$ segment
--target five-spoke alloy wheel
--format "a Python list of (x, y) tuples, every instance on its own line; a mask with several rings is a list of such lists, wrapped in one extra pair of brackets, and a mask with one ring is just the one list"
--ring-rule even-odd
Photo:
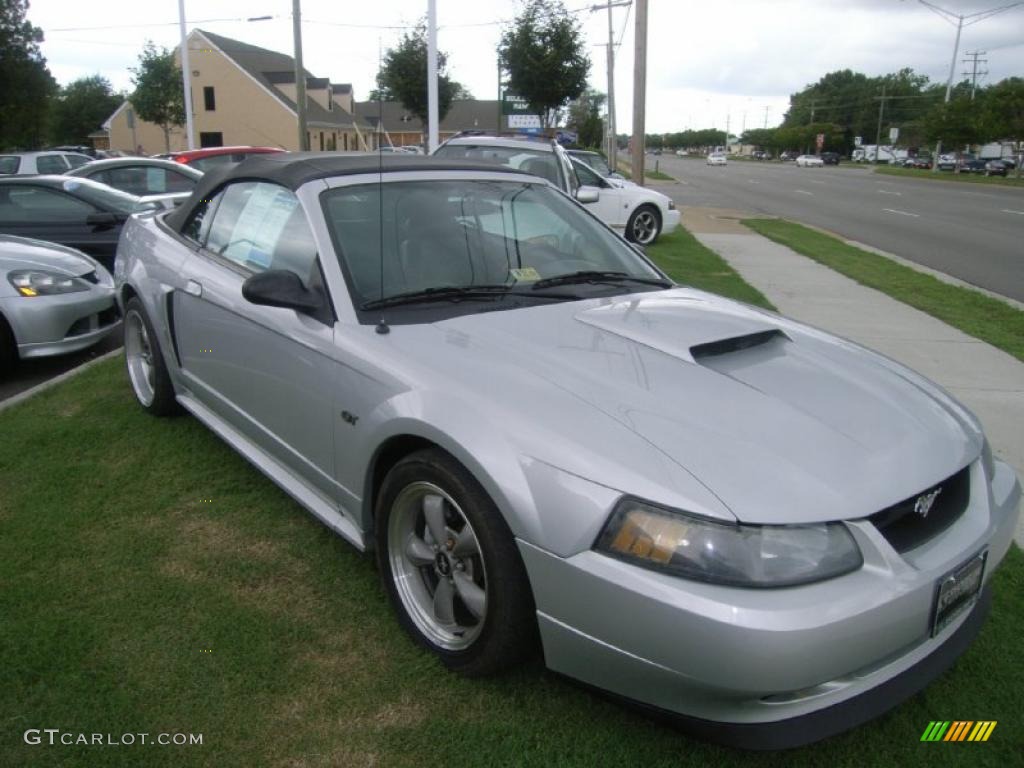
[(520, 660), (533, 646), (536, 634), (535, 610), (527, 578), (512, 534), (496, 506), (472, 475), (450, 455), (439, 449), (427, 449), (411, 454), (397, 463), (388, 473), (377, 496), (376, 515), (377, 556), (383, 583), (406, 631), (422, 645), (436, 653), (447, 666), (468, 675), (482, 675), (498, 671)]

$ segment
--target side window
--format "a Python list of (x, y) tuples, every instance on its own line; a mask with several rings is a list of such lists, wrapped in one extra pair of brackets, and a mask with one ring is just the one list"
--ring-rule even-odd
[(68, 195), (42, 187), (23, 185), (4, 187), (0, 195), (0, 222), (8, 223), (45, 222), (59, 222), (82, 221), (94, 211), (93, 207)]
[(580, 185), (587, 186), (600, 187), (605, 186), (596, 172), (586, 165), (580, 162), (573, 162), (572, 165), (578, 179)]
[(36, 158), (37, 173), (42, 174), (61, 174), (68, 170), (68, 165), (62, 156), (58, 155), (41, 155)]
[(212, 214), (220, 203), (223, 193), (222, 191), (210, 199), (202, 201), (190, 218), (182, 231), (185, 237), (199, 244), (205, 244), (213, 218)]
[(106, 172), (108, 179), (105, 183), (123, 191), (136, 195), (144, 195), (149, 194), (146, 187), (145, 169), (137, 167), (119, 167)]
[(215, 212), (206, 245), (208, 250), (239, 265), (248, 270), (285, 269), (293, 271), (306, 281), (310, 279), (316, 259), (316, 251), (311, 231), (297, 197), (290, 190), (274, 184), (259, 182), (240, 182), (230, 186), (223, 192), (223, 200)]
[(70, 166), (72, 168), (76, 168), (91, 162), (93, 158), (86, 155), (74, 154), (66, 154), (64, 157)]
[(0, 156), (0, 174), (13, 174), (17, 173), (20, 163), (20, 159), (18, 156), (9, 155), (5, 156)]

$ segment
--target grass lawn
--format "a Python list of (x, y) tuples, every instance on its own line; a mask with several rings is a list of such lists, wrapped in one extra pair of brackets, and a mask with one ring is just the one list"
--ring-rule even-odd
[(646, 248), (647, 255), (671, 277), (676, 281), (771, 310), (776, 309), (761, 292), (744, 281), (736, 271), (722, 258), (699, 242), (690, 232), (681, 226), (672, 234), (662, 236), (652, 245)]
[[(665, 173), (658, 170), (654, 170), (652, 161), (649, 166), (645, 162), (645, 180), (649, 181), (653, 180), (664, 181), (675, 181), (675, 178)], [(625, 179), (632, 179), (632, 171), (630, 163), (620, 158), (618, 161), (618, 171)]]
[[(460, 680), (410, 643), (394, 621), (371, 562), (322, 527), (193, 418), (153, 420), (135, 406), (117, 358), (0, 415), (0, 648), (0, 763), (6, 766), (435, 766), (440, 755), (457, 755), (458, 766), (750, 766), (751, 755), (698, 742), (578, 688), (534, 664), (501, 679)], [(1022, 743), (1020, 693), (1024, 686), (1024, 556), (1015, 548), (996, 576), (995, 611), (976, 644), (952, 671), (883, 719), (812, 748), (757, 759), (759, 764), (794, 766), (1007, 766), (1019, 762)], [(21, 738), (28, 728), (56, 728), (75, 733), (202, 733), (203, 746), (28, 746)], [(1000, 723), (986, 744), (923, 744), (918, 740), (930, 720), (995, 719)]]
[(1024, 188), (1024, 178), (1015, 178), (1013, 170), (1008, 177), (995, 176), (987, 177), (981, 174), (963, 173), (955, 174), (949, 171), (941, 171), (934, 173), (930, 170), (895, 167), (884, 165), (874, 166), (874, 172), (878, 174), (916, 178), (938, 181), (990, 184)]
[(1004, 302), (971, 289), (950, 284), (890, 259), (847, 244), (837, 238), (792, 222), (778, 219), (750, 219), (742, 222), (755, 231), (827, 266), (864, 285), (874, 288), (935, 317), (1024, 361), (1024, 313)]

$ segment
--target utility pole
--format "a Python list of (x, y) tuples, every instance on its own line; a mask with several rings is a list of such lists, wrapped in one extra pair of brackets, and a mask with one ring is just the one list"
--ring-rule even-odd
[(971, 81), (971, 100), (973, 101), (975, 97), (978, 75), (988, 75), (988, 71), (979, 71), (979, 64), (988, 64), (987, 59), (978, 58), (987, 54), (987, 51), (976, 51), (972, 52), (965, 52), (970, 59), (963, 59), (962, 63), (971, 63), (972, 65), (970, 72), (964, 71), (962, 74), (966, 77), (970, 77)]
[(427, 24), (428, 30), (427, 63), (428, 117), (428, 154), (432, 154), (438, 147), (438, 128), (439, 116), (437, 70), (437, 25), (436, 0), (428, 0), (428, 15)]
[(615, 2), (608, 0), (607, 4), (591, 6), (590, 11), (595, 12), (607, 9), (608, 31), (607, 54), (607, 108), (608, 116), (606, 128), (606, 153), (611, 171), (617, 170), (617, 142), (615, 112), (614, 73), (614, 49), (613, 8), (631, 6), (631, 0), (622, 0)]
[(301, 16), (300, 0), (293, 0), (293, 29), (296, 96), (297, 129), (299, 142), (298, 147), (299, 151), (306, 151), (310, 150), (307, 128), (306, 81), (302, 55)]
[(632, 176), (635, 183), (642, 186), (644, 182), (646, 73), (647, 46), (648, 0), (636, 0), (635, 27), (633, 128), (632, 163)]
[(769, 112), (770, 110), (770, 105), (766, 105), (765, 108), (764, 129), (767, 129)]
[(725, 135), (725, 150), (728, 155), (729, 150), (730, 140), (729, 142), (730, 132), (730, 128), (731, 112), (727, 110), (726, 130)]
[[(181, 43), (180, 44), (180, 55), (184, 94), (184, 100), (186, 115), (186, 126), (187, 146), (189, 150), (194, 149), (194, 119), (190, 84), (191, 72), (189, 57), (189, 50), (186, 29), (184, 0), (179, 0), (179, 22)], [(133, 153), (137, 150), (137, 145), (132, 148)], [(135, 130), (133, 121), (133, 136)]]
[(875, 98), (880, 100), (879, 114), (876, 137), (874, 164), (878, 166), (880, 151), (880, 143), (882, 124), (886, 97), (885, 93), (886, 89), (886, 83), (883, 81), (882, 88), (882, 96)]
[[(963, 27), (971, 25), (1024, 4), (1024, 0), (1017, 2), (968, 15), (959, 15), (938, 6), (928, 0), (918, 0), (918, 2), (949, 23), (955, 23), (957, 30), (944, 101), (947, 105), (950, 100), (953, 77), (957, 60), (960, 38)], [(938, 172), (938, 159), (941, 152), (942, 143), (940, 139), (936, 144), (932, 167), (932, 173)]]

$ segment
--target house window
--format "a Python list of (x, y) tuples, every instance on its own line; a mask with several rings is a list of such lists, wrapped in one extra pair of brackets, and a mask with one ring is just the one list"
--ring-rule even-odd
[(319, 134), (319, 149), (321, 152), (324, 151), (324, 133), (322, 130)]
[(343, 135), (344, 148), (346, 151), (349, 149), (348, 140), (348, 134), (346, 133), (344, 134)]
[(223, 137), (222, 132), (200, 132), (200, 148), (220, 147), (223, 146)]
[(204, 105), (206, 111), (215, 111), (216, 107), (215, 100), (215, 89), (211, 86), (205, 86), (203, 89)]

